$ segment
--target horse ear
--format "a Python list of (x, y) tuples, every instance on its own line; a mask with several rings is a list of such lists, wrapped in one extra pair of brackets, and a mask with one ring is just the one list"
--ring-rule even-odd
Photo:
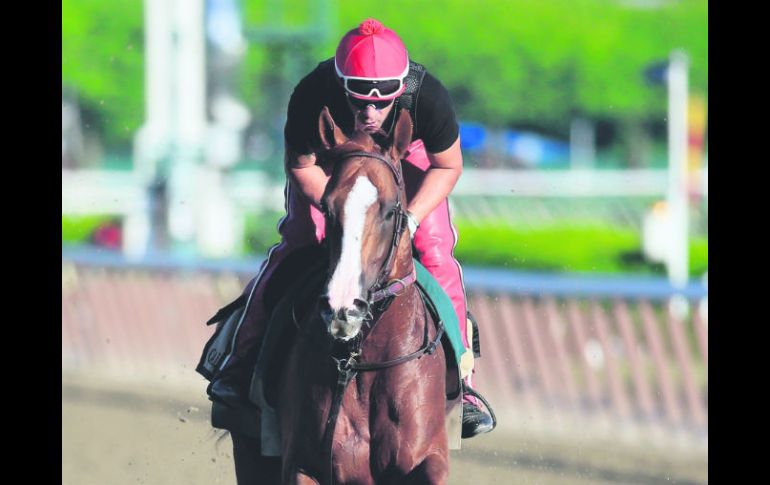
[(407, 151), (407, 149), (411, 142), (413, 129), (412, 120), (408, 110), (403, 108), (402, 108), (399, 114), (397, 122), (393, 132), (393, 138), (391, 148), (391, 155), (394, 160), (400, 160)]
[(339, 145), (346, 143), (348, 139), (334, 121), (327, 106), (324, 106), (319, 117), (319, 134), (323, 147), (327, 150)]

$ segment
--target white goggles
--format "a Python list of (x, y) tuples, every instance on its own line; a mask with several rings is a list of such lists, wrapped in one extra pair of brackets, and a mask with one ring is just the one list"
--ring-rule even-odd
[(335, 67), (337, 75), (342, 79), (345, 90), (353, 96), (364, 97), (377, 97), (382, 98), (393, 97), (402, 90), (404, 84), (404, 80), (409, 70), (408, 62), (406, 68), (400, 77), (395, 78), (391, 77), (385, 78), (366, 78), (350, 76), (346, 76), (342, 73), (337, 65), (335, 59)]

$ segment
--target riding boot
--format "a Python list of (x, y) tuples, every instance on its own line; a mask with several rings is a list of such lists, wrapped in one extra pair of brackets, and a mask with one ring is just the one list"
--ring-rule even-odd
[[(466, 334), (466, 340), (469, 345), (466, 352), (461, 356), (460, 367), (462, 379), (463, 395), (462, 401), (463, 405), (462, 432), (462, 437), (467, 438), (492, 431), (496, 425), (496, 421), (493, 410), (486, 400), (473, 388), (472, 379), (475, 358), (480, 357), (480, 343), (477, 325), (471, 313), (467, 311)], [(482, 408), (482, 404), (489, 410), (489, 414)]]
[[(470, 376), (463, 380), (463, 393), (462, 438), (469, 438), (481, 434), (490, 432), (497, 426), (496, 418), (492, 409), (489, 405), (485, 398), (471, 387)], [(482, 409), (482, 403), (489, 412), (489, 414)]]
[(231, 406), (235, 406), (252, 405), (248, 399), (251, 380), (258, 354), (256, 346), (241, 357), (233, 355), (227, 366), (212, 380), (207, 389), (208, 394), (212, 400), (223, 402)]

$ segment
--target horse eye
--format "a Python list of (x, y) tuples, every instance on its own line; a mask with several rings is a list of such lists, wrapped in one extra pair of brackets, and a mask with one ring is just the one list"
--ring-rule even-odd
[(389, 210), (388, 211), (385, 216), (386, 221), (387, 220), (391, 220), (394, 217), (396, 210), (397, 209), (393, 208)]

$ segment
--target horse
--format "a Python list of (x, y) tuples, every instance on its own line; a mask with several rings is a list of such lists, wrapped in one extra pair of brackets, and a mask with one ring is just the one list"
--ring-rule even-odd
[(280, 381), (278, 415), (281, 434), (282, 482), (286, 484), (445, 484), (448, 479), (448, 438), (445, 426), (446, 382), (445, 352), (439, 340), (442, 331), (423, 303), (417, 286), (410, 234), (406, 226), (406, 198), (401, 161), (412, 138), (412, 122), (407, 110), (402, 110), (390, 136), (379, 136), (377, 141), (365, 131), (355, 131), (349, 139), (336, 124), (325, 106), (319, 117), (319, 133), (322, 147), (317, 156), (330, 168), (331, 176), (322, 199), (329, 256), (327, 278), (317, 300), (301, 302), (308, 308), (307, 317), (295, 322), (299, 328)]

